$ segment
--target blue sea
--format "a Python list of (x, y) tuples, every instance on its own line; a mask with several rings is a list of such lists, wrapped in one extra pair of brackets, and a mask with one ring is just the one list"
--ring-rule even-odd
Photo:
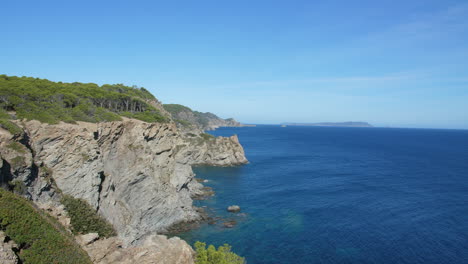
[[(209, 181), (204, 184), (215, 189), (216, 195), (210, 199), (196, 202), (196, 206), (205, 206), (210, 213), (238, 222), (234, 228), (223, 228), (221, 219), (215, 224), (206, 224), (181, 236), (190, 243), (200, 240), (214, 245), (231, 244), (233, 251), (246, 258), (248, 264), (275, 263), (287, 264), (318, 263), (426, 263), (468, 263), (468, 130), (371, 128), (299, 127), (258, 126), (239, 128), (222, 128), (211, 133), (217, 136), (238, 135), (251, 164), (239, 167), (223, 168), (195, 167), (196, 176)], [(226, 213), (226, 207), (233, 204), (241, 206), (241, 214)]]

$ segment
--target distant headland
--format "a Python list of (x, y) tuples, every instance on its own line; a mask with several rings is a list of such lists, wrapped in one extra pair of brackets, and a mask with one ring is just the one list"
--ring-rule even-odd
[(340, 127), (373, 127), (372, 125), (366, 122), (353, 122), (349, 121), (351, 122), (331, 122), (311, 123), (283, 123), (280, 125), (285, 126), (311, 126)]

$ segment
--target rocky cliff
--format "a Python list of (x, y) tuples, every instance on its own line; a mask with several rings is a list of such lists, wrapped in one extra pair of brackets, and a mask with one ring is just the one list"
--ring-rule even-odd
[(207, 112), (205, 113), (194, 111), (188, 107), (182, 105), (176, 104), (164, 104), (163, 106), (166, 112), (170, 113), (172, 119), (184, 130), (191, 130), (196, 129), (200, 131), (211, 130), (221, 127), (239, 127), (244, 126), (232, 118), (223, 119), (212, 113)]
[(164, 232), (173, 225), (183, 222), (199, 220), (201, 216), (197, 208), (193, 206), (191, 197), (200, 194), (203, 186), (195, 180), (191, 165), (203, 164), (221, 166), (237, 165), (247, 163), (243, 150), (236, 136), (228, 138), (214, 137), (201, 134), (182, 135), (174, 123), (149, 123), (132, 119), (124, 119), (123, 121), (96, 123), (79, 122), (75, 124), (62, 123), (55, 125), (44, 124), (37, 121), (14, 121), (25, 133), (13, 135), (0, 127), (0, 183), (5, 186), (20, 186), (24, 195), (37, 203), (58, 202), (58, 192), (84, 199), (115, 227), (122, 245), (127, 246), (147, 243), (154, 234)]

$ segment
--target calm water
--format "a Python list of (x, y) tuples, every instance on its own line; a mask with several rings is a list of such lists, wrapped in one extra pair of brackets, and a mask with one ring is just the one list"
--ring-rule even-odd
[[(249, 264), (268, 263), (438, 263), (468, 263), (468, 131), (412, 129), (295, 127), (260, 126), (255, 128), (221, 128), (212, 134), (227, 136), (237, 133), (251, 163), (245, 166), (233, 168), (196, 168), (197, 177), (210, 180), (205, 184), (214, 188), (216, 196), (206, 201), (198, 202), (198, 206), (207, 206), (219, 215), (237, 220), (236, 228), (229, 229), (207, 224), (182, 236), (191, 243), (198, 240), (217, 245), (224, 243), (232, 244), (234, 252), (246, 257)], [(238, 215), (225, 212), (225, 208), (232, 204), (239, 204), (246, 215)]]

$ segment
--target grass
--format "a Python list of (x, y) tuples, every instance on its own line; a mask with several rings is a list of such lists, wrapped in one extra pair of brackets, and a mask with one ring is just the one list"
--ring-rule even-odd
[(73, 239), (60, 225), (55, 219), (48, 217), (41, 211), (33, 206), (31, 202), (12, 193), (4, 190), (0, 188), (0, 227), (5, 233), (9, 237), (22, 248), (18, 253), (19, 257), (23, 263), (42, 264), (91, 264), (91, 261), (86, 253), (77, 245)]
[(61, 201), (69, 215), (71, 219), (72, 230), (74, 234), (98, 233), (100, 237), (106, 237), (115, 236), (116, 232), (111, 224), (109, 223), (99, 215), (97, 213), (87, 202), (81, 199), (78, 199), (68, 195), (64, 195)]
[(16, 152), (23, 153), (23, 154), (27, 152), (26, 151), (23, 146), (23, 145), (17, 142), (13, 142), (8, 145), (7, 144), (7, 148), (9, 148), (16, 151)]

